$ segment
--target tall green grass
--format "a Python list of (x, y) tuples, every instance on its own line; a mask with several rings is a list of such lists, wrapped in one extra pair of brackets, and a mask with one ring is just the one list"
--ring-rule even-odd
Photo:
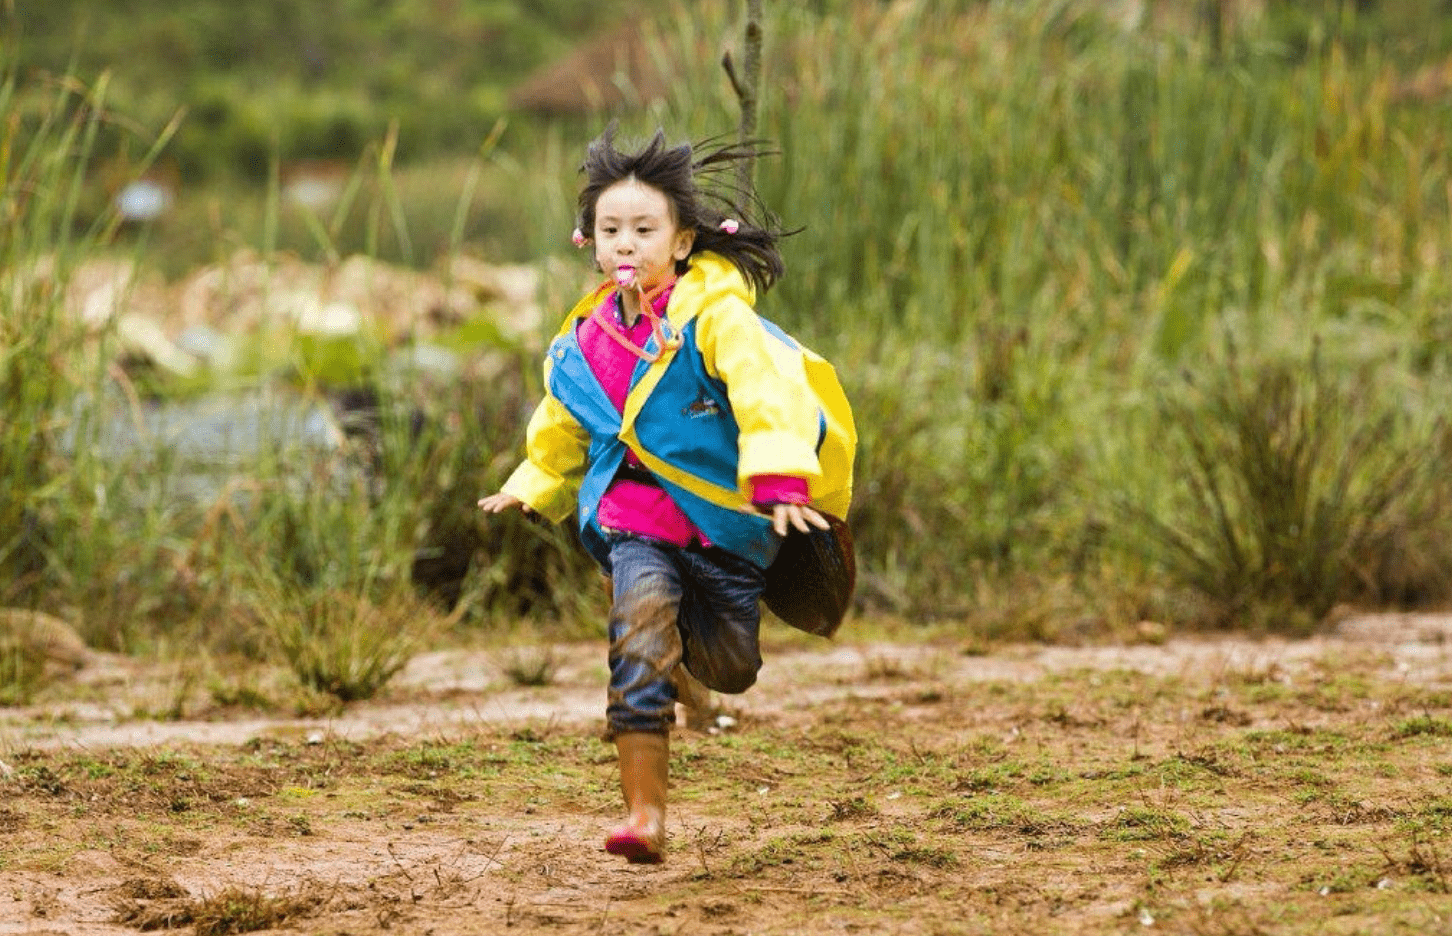
[(74, 442), (80, 427), (66, 424), (66, 416), (78, 386), (92, 381), (98, 358), (88, 354), (88, 337), (83, 324), (60, 313), (70, 269), (104, 238), (105, 219), (87, 224), (78, 210), (84, 195), (89, 156), (104, 114), (104, 84), (91, 89), (63, 81), (37, 95), (21, 97), (12, 74), (0, 74), (0, 246), (0, 388), (6, 402), (0, 417), (0, 476), (5, 477), (0, 503), (0, 598), (26, 604), (39, 586), (64, 582), (65, 527), (71, 522), (78, 477), (65, 454), (67, 434)]
[[(0, 169), (4, 170), (0, 248), (0, 379), (8, 403), (0, 419), (0, 604), (58, 612), (92, 645), (132, 653), (275, 657), (289, 664), (304, 684), (347, 700), (376, 693), (422, 643), (461, 621), (514, 620), (523, 608), (570, 623), (597, 600), (598, 586), (564, 532), (479, 528), (474, 502), (509, 470), (518, 429), (527, 412), (517, 349), (478, 330), (506, 362), (502, 392), (485, 380), (452, 382), (381, 359), (365, 337), (353, 351), (295, 343), (269, 351), (242, 407), (256, 410), (256, 449), (245, 464), (194, 455), (150, 426), (151, 393), (166, 391), (167, 381), (117, 365), (112, 322), (83, 323), (66, 295), (72, 275), (85, 261), (118, 255), (135, 259), (144, 248), (119, 246), (113, 214), (89, 218), (78, 208), (89, 195), (97, 126), (118, 118), (106, 109), (103, 89), (67, 80), (47, 100), (16, 95), (14, 82), (0, 86)], [(346, 389), (362, 390), (364, 422), (326, 447), (295, 439), (298, 410)], [(371, 244), (386, 230), (406, 234), (387, 159), (380, 157), (366, 190)], [(327, 363), (341, 353), (354, 367), (341, 384), (326, 379)], [(588, 583), (589, 591), (555, 591), (553, 578)], [(129, 445), (115, 445), (117, 421), (131, 425)], [(0, 673), (0, 683), (19, 685), (18, 673)], [(315, 234), (329, 248), (327, 229)], [(483, 569), (469, 574), (476, 555)]]
[[(1333, 18), (1306, 29), (1303, 14), (1269, 5), (1266, 19), (1219, 38), (1194, 28), (1126, 30), (1094, 3), (843, 4), (775, 6), (760, 130), (782, 150), (757, 171), (763, 198), (804, 233), (788, 241), (789, 275), (762, 310), (837, 360), (860, 417), (862, 482), (854, 517), (866, 562), (866, 599), (912, 615), (961, 615), (1015, 598), (1021, 578), (1081, 581), (1084, 615), (1169, 613), (1155, 601), (1110, 593), (1166, 576), (1184, 583), (1167, 554), (1149, 570), (1110, 548), (1105, 524), (1123, 525), (1112, 504), (1126, 494), (1158, 506), (1185, 473), (1158, 442), (1178, 424), (1230, 418), (1209, 408), (1170, 414), (1153, 405), (1182, 372), (1225, 366), (1210, 354), (1228, 329), (1245, 349), (1237, 365), (1253, 385), (1262, 361), (1300, 356), (1318, 341), (1320, 366), (1427, 395), (1446, 371), (1444, 302), (1449, 293), (1448, 153), (1441, 105), (1398, 98), (1399, 74), (1369, 43), (1352, 50), (1336, 36), (1351, 27)], [(705, 66), (667, 111), (643, 117), (691, 135), (730, 126), (720, 78)], [(698, 16), (675, 41), (694, 49), (730, 31), (732, 22)], [(1389, 441), (1412, 458), (1436, 456), (1397, 431)], [(1378, 412), (1361, 408), (1347, 417), (1381, 425)], [(1307, 365), (1293, 372), (1297, 386), (1317, 380)], [(1333, 591), (1348, 570), (1338, 567), (1321, 585)], [(1342, 562), (1387, 562), (1366, 554)]]
[[(1218, 35), (1184, 29), (1126, 28), (1105, 16), (1099, 4), (844, 1), (770, 5), (760, 132), (781, 150), (756, 167), (760, 194), (790, 225), (787, 278), (762, 301), (762, 311), (836, 362), (859, 418), (858, 497), (851, 517), (860, 550), (860, 609), (916, 619), (960, 619), (983, 633), (1055, 638), (1163, 621), (1305, 630), (1339, 601), (1377, 604), (1444, 601), (1452, 558), (1446, 497), (1433, 467), (1446, 454), (1452, 175), (1439, 105), (1398, 96), (1395, 63), (1270, 4), (1267, 19)], [(68, 458), (59, 441), (73, 386), (99, 400), (108, 391), (99, 365), (60, 382), (36, 362), (67, 357), (76, 341), (54, 294), (5, 290), (6, 384), (21, 402), (0, 453), (21, 484), (8, 494), (3, 559), (36, 605), (80, 607), (92, 641), (127, 648), (192, 642), (256, 656), (287, 648), (287, 626), (374, 622), (424, 596), (419, 633), (490, 627), (527, 615), (579, 631), (598, 628), (598, 583), (569, 531), (503, 518), (481, 524), (472, 507), (518, 457), (539, 366), (527, 352), (495, 381), (434, 382), (379, 362), (358, 371), (375, 420), (334, 450), (300, 453), (279, 448), (198, 504), (177, 495), (179, 466), (163, 450), (141, 466)], [(243, 239), (330, 259), (379, 252), (418, 264), (481, 244), (514, 260), (565, 254), (584, 143), (601, 128), (573, 123), (506, 126), (454, 180), (459, 198), (428, 187), (426, 171), (399, 178), (386, 139), (359, 168), (349, 203), (328, 218), (288, 218), (274, 188)], [(663, 59), (689, 63), (675, 95), (622, 119), (625, 132), (681, 137), (730, 132), (736, 112), (717, 60), (738, 27), (731, 6), (675, 5), (647, 35)], [(80, 192), (86, 121), (60, 122), (14, 179), (54, 173), (36, 192)], [(99, 237), (76, 243), (73, 222), (55, 223), (75, 196), (52, 197), (23, 244), (6, 242), (6, 271), (53, 251), (75, 260), (101, 248)], [(392, 666), (388, 648), (318, 658), (366, 683)], [(561, 312), (577, 277), (549, 284)]]

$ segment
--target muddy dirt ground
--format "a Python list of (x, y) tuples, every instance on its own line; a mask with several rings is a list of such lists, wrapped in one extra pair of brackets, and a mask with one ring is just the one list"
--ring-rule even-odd
[(628, 934), (1307, 933), (1452, 933), (1452, 616), (1354, 616), (1316, 639), (1175, 638), (1153, 646), (1071, 647), (866, 643), (769, 639), (760, 683), (744, 696), (721, 699), (725, 717), (710, 731), (680, 729), (674, 739), (669, 861), (657, 867), (630, 866), (603, 853), (600, 841), (620, 812), (612, 750), (599, 740), (605, 679), (602, 647), (592, 644), (526, 649), (549, 664), (548, 685), (520, 687), (506, 675), (523, 657), (457, 649), (418, 656), (378, 700), (312, 717), (185, 701), (203, 690), (183, 668), (119, 665), (26, 707), (0, 711), (0, 934), (113, 936), (141, 931), (465, 934)]

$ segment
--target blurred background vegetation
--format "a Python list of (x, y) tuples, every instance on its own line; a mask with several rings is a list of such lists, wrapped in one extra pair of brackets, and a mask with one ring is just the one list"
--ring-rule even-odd
[[(1452, 598), (1452, 436), (1445, 423), (1452, 383), (1451, 3), (1440, 0), (768, 1), (760, 132), (781, 151), (757, 166), (760, 194), (799, 234), (787, 240), (788, 275), (760, 309), (837, 363), (860, 420), (859, 492), (852, 519), (862, 557), (858, 609), (864, 618), (947, 624), (967, 639), (1146, 639), (1175, 628), (1231, 627), (1308, 634), (1346, 607), (1435, 607)], [(341, 387), (308, 380), (298, 393), (360, 392), (377, 404), (367, 442), (321, 456), (273, 455), (204, 497), (186, 496), (175, 452), (128, 463), (86, 444), (116, 396), (117, 370), (87, 357), (58, 291), (19, 274), (45, 256), (59, 281), (93, 257), (122, 255), (171, 280), (243, 248), (330, 265), (357, 253), (424, 270), (455, 254), (589, 271), (567, 244), (582, 147), (612, 117), (637, 136), (661, 126), (678, 139), (734, 133), (738, 105), (719, 60), (739, 48), (745, 4), (715, 0), (650, 5), (556, 0), (323, 0), (317, 3), (15, 0), (4, 8), (0, 378), (8, 397), (0, 435), (0, 602), (64, 614), (94, 646), (162, 654), (180, 647), (295, 659), (325, 634), (399, 630), (400, 645), (372, 645), (363, 673), (391, 673), (401, 649), (427, 639), (533, 625), (575, 636), (601, 632), (599, 583), (567, 531), (475, 519), (472, 502), (512, 468), (538, 379), (533, 349), (480, 337), (518, 359), (510, 377), (437, 383), (365, 366)], [(318, 159), (344, 165), (349, 195), (320, 213), (294, 207), (278, 195), (289, 166)], [(113, 196), (142, 173), (175, 186), (175, 205), (155, 222), (122, 224)], [(549, 69), (570, 58), (614, 91), (582, 109), (548, 101)], [(552, 320), (577, 283), (571, 274), (545, 287)], [(197, 387), (145, 380), (148, 407)], [(603, 38), (604, 58), (580, 58), (583, 43)]]
[[(100, 4), (84, 0), (47, 0), (43, 3), (18, 2), (9, 17), (12, 50), (21, 74), (75, 75), (86, 81), (109, 71), (111, 108), (145, 127), (159, 128), (181, 107), (189, 117), (167, 152), (190, 184), (237, 177), (265, 181), (271, 158), (357, 158), (367, 143), (381, 139), (390, 122), (398, 122), (401, 160), (474, 151), (493, 120), (506, 110), (506, 90), (535, 68), (569, 51), (574, 42), (612, 21), (627, 5), (616, 0), (585, 4), (556, 0), (485, 2), (478, 0), (324, 0), (302, 4), (273, 0), (242, 3), (129, 0)], [(103, 152), (122, 143), (119, 137), (99, 144)]]

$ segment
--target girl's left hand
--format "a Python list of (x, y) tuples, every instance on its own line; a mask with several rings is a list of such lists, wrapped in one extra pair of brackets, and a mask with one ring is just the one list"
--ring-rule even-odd
[(804, 533), (810, 532), (811, 525), (824, 531), (830, 529), (830, 523), (818, 512), (809, 506), (796, 504), (779, 503), (772, 506), (773, 529), (780, 536), (786, 536), (790, 527)]

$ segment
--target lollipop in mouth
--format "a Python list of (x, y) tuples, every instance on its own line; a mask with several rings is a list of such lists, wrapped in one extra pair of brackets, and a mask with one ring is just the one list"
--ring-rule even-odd
[(637, 283), (637, 271), (635, 267), (627, 265), (618, 267), (614, 273), (614, 277), (619, 287), (624, 288), (629, 288), (634, 287)]

